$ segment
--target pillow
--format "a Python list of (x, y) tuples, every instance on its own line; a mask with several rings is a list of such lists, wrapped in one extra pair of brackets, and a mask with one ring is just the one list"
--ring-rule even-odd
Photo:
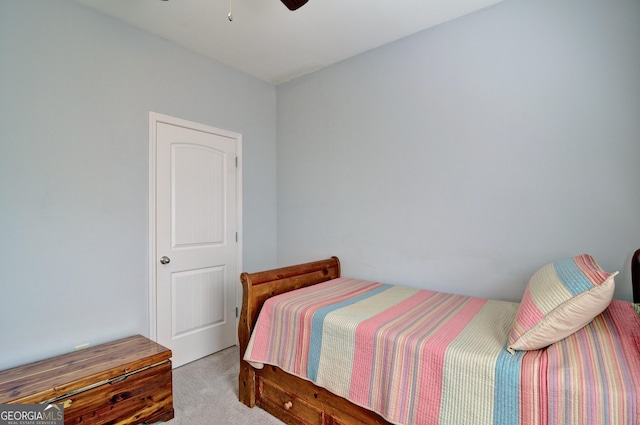
[(517, 350), (533, 350), (542, 348), (568, 336), (586, 325), (607, 308), (612, 300), (615, 287), (614, 277), (618, 272), (610, 273), (603, 271), (592, 256), (585, 254), (576, 257), (554, 262), (544, 266), (533, 275), (526, 288), (508, 339), (508, 351), (513, 354)]

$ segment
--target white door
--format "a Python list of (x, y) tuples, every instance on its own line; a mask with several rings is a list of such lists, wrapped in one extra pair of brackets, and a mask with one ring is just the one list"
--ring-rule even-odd
[(200, 125), (162, 116), (154, 115), (151, 119), (154, 123), (156, 164), (155, 168), (156, 202), (155, 268), (156, 322), (157, 342), (173, 351), (173, 366), (177, 367), (236, 344), (236, 289), (238, 285), (237, 236), (238, 229), (237, 192), (237, 162), (239, 135)]

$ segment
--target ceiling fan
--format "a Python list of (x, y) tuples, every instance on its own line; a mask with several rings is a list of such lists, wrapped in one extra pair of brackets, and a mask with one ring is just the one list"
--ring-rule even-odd
[[(290, 10), (296, 10), (307, 3), (309, 1), (307, 0), (281, 0), (284, 5)], [(162, 0), (165, 1), (169, 1), (167, 0)]]
[[(281, 0), (284, 5), (290, 10), (292, 11), (296, 10), (304, 5), (309, 1), (307, 0)], [(232, 14), (230, 9), (228, 16), (229, 21), (233, 20)], [(169, 1), (167, 0), (161, 0), (164, 1)]]
[(284, 5), (290, 10), (295, 10), (306, 4), (308, 0), (281, 0)]

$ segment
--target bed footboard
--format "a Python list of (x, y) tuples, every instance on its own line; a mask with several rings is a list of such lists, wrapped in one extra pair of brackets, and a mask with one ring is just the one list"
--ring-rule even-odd
[(239, 401), (250, 407), (258, 406), (284, 422), (293, 425), (362, 425), (389, 424), (377, 414), (354, 404), (308, 381), (289, 374), (274, 366), (266, 366), (258, 371), (243, 360), (251, 334), (262, 306), (268, 298), (282, 293), (316, 284), (340, 277), (340, 262), (336, 256), (329, 259), (256, 273), (242, 273), (240, 277), (243, 287), (242, 311), (240, 317), (238, 330), (240, 349)]
[(256, 370), (243, 359), (255, 323), (262, 306), (267, 299), (273, 296), (293, 290), (312, 285), (340, 277), (340, 263), (338, 258), (334, 256), (329, 259), (254, 273), (242, 273), (240, 277), (243, 288), (242, 310), (239, 320), (238, 335), (240, 352), (239, 401), (252, 408), (256, 403)]

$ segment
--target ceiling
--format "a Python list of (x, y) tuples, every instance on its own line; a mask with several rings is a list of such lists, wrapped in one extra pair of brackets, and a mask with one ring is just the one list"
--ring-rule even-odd
[[(498, 3), (503, 0), (311, 0), (297, 11), (291, 11), (277, 0), (77, 0), (81, 3), (189, 49), (198, 52), (274, 85), (282, 83), (350, 57), (441, 23)], [(231, 9), (233, 21), (227, 18)]]

